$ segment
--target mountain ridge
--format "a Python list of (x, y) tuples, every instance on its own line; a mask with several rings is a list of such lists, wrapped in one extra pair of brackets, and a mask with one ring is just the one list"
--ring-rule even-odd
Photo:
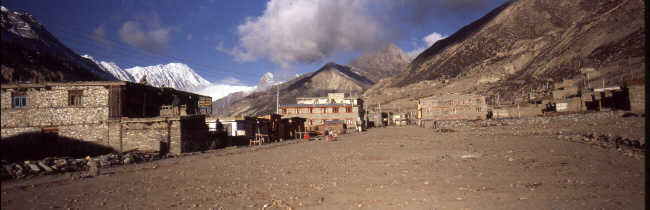
[(114, 80), (117, 79), (110, 74), (105, 72), (93, 62), (82, 57), (63, 44), (57, 39), (41, 24), (32, 16), (27, 13), (19, 13), (8, 9), (3, 6), (0, 12), (0, 21), (3, 61), (1, 69), (2, 73), (2, 82), (32, 82), (53, 81), (104, 80)]
[(580, 80), (580, 68), (596, 68), (596, 72), (590, 75), (590, 83), (604, 82), (608, 85), (622, 85), (627, 80), (631, 80), (643, 74), (645, 63), (644, 48), (645, 44), (644, 3), (639, 1), (590, 1), (584, 0), (565, 2), (520, 0), (506, 2), (476, 21), (462, 28), (455, 33), (437, 42), (417, 56), (404, 71), (375, 85), (363, 94), (369, 104), (378, 104), (395, 103), (414, 106), (412, 100), (422, 97), (448, 93), (462, 93), (477, 94), (493, 97), (498, 95), (502, 100), (512, 101), (524, 98), (530, 92), (544, 94), (549, 92), (548, 85), (565, 80)]
[[(280, 94), (279, 103), (286, 104), (296, 103), (296, 97), (313, 97), (325, 95), (330, 92), (344, 92), (352, 96), (359, 96), (374, 83), (366, 78), (353, 72), (350, 67), (330, 62), (313, 72), (301, 75), (298, 77), (282, 83), (278, 84)], [(222, 117), (228, 117), (244, 115), (245, 116), (253, 116), (275, 112), (276, 88), (270, 88), (266, 91), (254, 92), (232, 103), (223, 110), (215, 111)]]

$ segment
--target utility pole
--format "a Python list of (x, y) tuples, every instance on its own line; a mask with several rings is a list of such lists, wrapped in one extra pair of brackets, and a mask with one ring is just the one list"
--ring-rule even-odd
[(280, 114), (279, 109), (279, 85), (276, 85), (276, 114)]
[(500, 105), (500, 100), (499, 102), (500, 95), (501, 94), (497, 93), (497, 105)]

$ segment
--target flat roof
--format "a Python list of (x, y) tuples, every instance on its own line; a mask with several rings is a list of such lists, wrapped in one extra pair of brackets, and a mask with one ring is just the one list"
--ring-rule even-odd
[(124, 81), (120, 81), (117, 80), (113, 81), (86, 81), (64, 82), (51, 82), (29, 83), (14, 83), (4, 84), (0, 85), (0, 88), (6, 89), (7, 88), (27, 88), (34, 87), (57, 86), (93, 86), (116, 85), (125, 85), (131, 82)]
[(347, 104), (343, 104), (337, 103), (335, 104), (280, 104), (280, 107), (320, 107), (337, 106), (358, 106), (360, 105)]
[(426, 99), (440, 98), (451, 97), (486, 97), (482, 95), (473, 94), (469, 94), (451, 93), (447, 93), (449, 94), (438, 95), (425, 97), (419, 98), (419, 100)]
[(37, 88), (51, 86), (98, 86), (117, 85), (122, 86), (129, 85), (136, 85), (153, 88), (162, 89), (171, 89), (175, 91), (211, 98), (210, 96), (203, 95), (173, 88), (169, 87), (158, 87), (137, 83), (126, 81), (114, 80), (112, 81), (86, 81), (64, 82), (51, 82), (29, 83), (14, 83), (4, 84), (0, 85), (0, 89), (19, 88)]
[[(296, 100), (303, 99), (329, 99), (329, 97), (297, 97)], [(360, 98), (356, 98), (346, 97), (348, 98), (343, 98), (344, 100), (347, 99), (353, 99), (351, 100), (362, 99)]]

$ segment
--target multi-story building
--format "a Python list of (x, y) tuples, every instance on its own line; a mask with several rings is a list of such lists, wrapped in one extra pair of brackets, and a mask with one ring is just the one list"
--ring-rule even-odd
[(440, 96), (433, 96), (419, 99), (418, 104), (418, 118), (422, 121), (451, 120), (463, 120), (484, 119), (487, 117), (488, 109), (485, 98), (484, 96), (455, 94), (448, 94)]
[[(134, 149), (167, 151), (175, 153), (198, 150), (205, 140), (204, 136), (208, 131), (205, 121), (205, 115), (210, 113), (210, 97), (177, 90), (170, 88), (159, 88), (141, 84), (121, 81), (95, 81), (91, 82), (83, 82), (3, 84), (0, 89), (1, 97), (1, 133), (3, 152), (15, 149), (24, 154), (39, 148), (49, 147), (43, 145), (61, 145), (67, 142), (75, 142), (122, 151)], [(70, 148), (60, 148), (66, 150)]]
[(340, 121), (344, 122), (347, 128), (355, 128), (365, 126), (364, 119), (363, 100), (357, 98), (345, 97), (344, 93), (329, 93), (327, 97), (302, 97), (296, 99), (297, 104), (284, 104), (280, 105), (280, 113), (284, 118), (297, 117), (306, 118), (305, 126), (310, 127), (320, 125), (328, 121)]

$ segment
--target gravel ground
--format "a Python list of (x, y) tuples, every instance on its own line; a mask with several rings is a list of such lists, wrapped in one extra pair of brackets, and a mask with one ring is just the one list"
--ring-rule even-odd
[(473, 128), (469, 126), (442, 133), (428, 129), (411, 127), (371, 129), (367, 132), (344, 135), (333, 142), (323, 141), (291, 141), (260, 146), (216, 150), (201, 154), (102, 169), (100, 177), (80, 178), (80, 172), (6, 181), (2, 183), (2, 209), (257, 209), (594, 209), (644, 209), (645, 155), (627, 156), (615, 149), (559, 139), (557, 132), (587, 133), (603, 131), (616, 135), (643, 136), (643, 117), (624, 118), (615, 116), (606, 119), (611, 123), (577, 123), (572, 120), (557, 120), (547, 126), (525, 126), (513, 124)]

